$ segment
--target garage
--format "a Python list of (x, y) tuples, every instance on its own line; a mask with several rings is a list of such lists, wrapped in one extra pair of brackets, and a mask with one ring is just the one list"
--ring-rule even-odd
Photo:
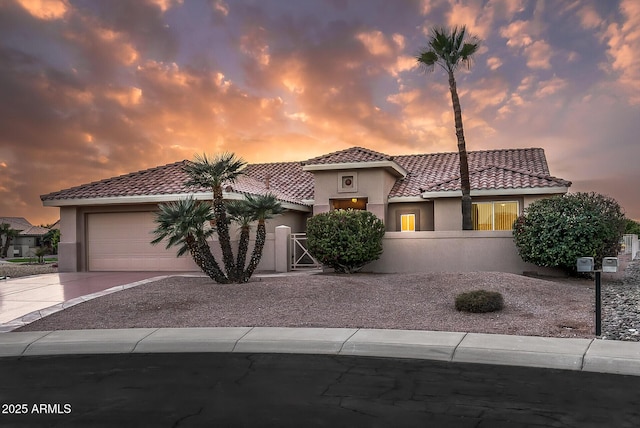
[(93, 271), (198, 271), (198, 268), (188, 254), (181, 257), (176, 257), (177, 248), (165, 249), (164, 242), (154, 246), (149, 243), (154, 237), (152, 232), (155, 228), (153, 211), (139, 212), (95, 213), (87, 214), (87, 248), (88, 270)]

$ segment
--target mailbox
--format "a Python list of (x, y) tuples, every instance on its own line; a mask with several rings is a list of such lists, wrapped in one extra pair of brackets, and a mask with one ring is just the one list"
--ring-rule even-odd
[(577, 272), (593, 272), (594, 268), (594, 258), (592, 257), (581, 257), (577, 259)]
[(602, 271), (605, 272), (610, 272), (612, 273), (617, 272), (618, 264), (618, 258), (616, 257), (604, 257), (602, 261)]

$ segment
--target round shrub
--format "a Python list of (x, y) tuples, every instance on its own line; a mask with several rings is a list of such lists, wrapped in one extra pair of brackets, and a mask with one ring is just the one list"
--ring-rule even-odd
[(503, 296), (498, 292), (483, 290), (476, 290), (459, 294), (455, 300), (455, 306), (458, 311), (462, 311), (476, 313), (482, 313), (498, 311), (503, 309), (504, 305)]
[(600, 264), (603, 257), (616, 256), (620, 248), (620, 241), (626, 225), (625, 217), (620, 206), (614, 199), (595, 193), (575, 193), (535, 201), (526, 208), (524, 214), (515, 221), (513, 233), (515, 243), (523, 260), (539, 266), (562, 268), (570, 272), (576, 272), (576, 261), (578, 257), (594, 257), (596, 265)]
[(384, 223), (371, 212), (366, 211), (347, 209), (349, 210), (336, 210), (315, 215), (307, 221), (307, 239), (308, 249), (311, 255), (324, 265), (333, 268), (339, 273), (352, 273), (358, 271), (366, 264), (379, 258), (382, 251), (382, 241), (385, 231)]

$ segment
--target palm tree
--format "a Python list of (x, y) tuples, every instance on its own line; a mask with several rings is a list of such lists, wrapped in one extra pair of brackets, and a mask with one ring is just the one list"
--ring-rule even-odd
[(265, 195), (255, 196), (247, 195), (245, 201), (250, 211), (253, 215), (254, 219), (258, 221), (255, 244), (250, 261), (241, 278), (242, 282), (247, 282), (253, 273), (260, 261), (266, 239), (266, 232), (265, 221), (284, 212), (284, 209), (274, 195), (269, 193)]
[(6, 259), (9, 246), (10, 246), (13, 239), (19, 236), (20, 231), (11, 228), (9, 224), (3, 222), (0, 226), (0, 244), (2, 244), (2, 237), (4, 237), (4, 244), (0, 246), (0, 256)]
[(453, 108), (459, 156), (461, 186), (462, 192), (462, 215), (463, 219), (462, 226), (463, 230), (473, 230), (471, 211), (472, 211), (472, 204), (470, 193), (470, 185), (468, 159), (464, 135), (460, 102), (457, 91), (454, 73), (461, 63), (470, 67), (472, 57), (479, 49), (479, 40), (467, 34), (466, 26), (449, 28), (440, 27), (433, 29), (427, 47), (417, 55), (417, 62), (429, 71), (433, 71), (436, 64), (443, 68), (447, 73)]
[(42, 240), (46, 247), (49, 248), (51, 254), (57, 254), (59, 241), (60, 241), (60, 229), (51, 229), (43, 236)]
[(157, 236), (151, 243), (155, 245), (166, 239), (167, 241), (166, 247), (179, 246), (177, 255), (182, 257), (188, 250), (193, 259), (203, 272), (220, 284), (229, 282), (212, 254), (206, 240), (214, 233), (213, 229), (205, 227), (213, 218), (210, 204), (196, 201), (192, 198), (188, 198), (159, 205), (159, 210), (154, 220), (157, 226), (153, 233)]
[(238, 278), (241, 278), (244, 272), (249, 243), (251, 224), (255, 219), (254, 213), (250, 209), (245, 200), (235, 200), (227, 203), (226, 207), (229, 218), (240, 225), (240, 237), (238, 247), (238, 251), (236, 259), (236, 274)]
[(189, 178), (185, 184), (189, 186), (208, 187), (213, 190), (213, 213), (223, 257), (223, 261), (227, 275), (228, 281), (237, 282), (239, 278), (236, 274), (236, 264), (230, 242), (229, 227), (229, 222), (226, 215), (226, 209), (223, 197), (223, 185), (234, 183), (242, 173), (242, 169), (246, 164), (243, 160), (238, 158), (232, 153), (224, 153), (215, 157), (211, 160), (207, 158), (206, 154), (196, 156), (195, 162), (189, 164), (184, 167), (184, 171), (188, 174)]

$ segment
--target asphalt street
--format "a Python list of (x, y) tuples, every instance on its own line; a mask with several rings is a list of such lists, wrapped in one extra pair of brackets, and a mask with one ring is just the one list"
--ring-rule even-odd
[(16, 357), (0, 358), (0, 427), (141, 427), (447, 427), (640, 427), (640, 390), (638, 377), (561, 370), (384, 358), (321, 355), (275, 354), (186, 353), (182, 354), (123, 354)]

